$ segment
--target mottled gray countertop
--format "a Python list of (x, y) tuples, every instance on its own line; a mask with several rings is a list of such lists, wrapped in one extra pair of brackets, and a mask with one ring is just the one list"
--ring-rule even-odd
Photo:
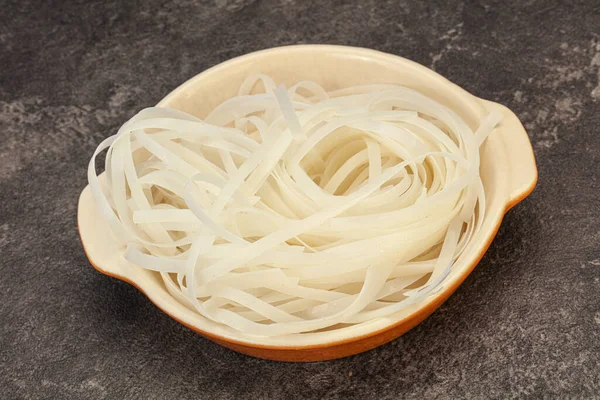
[[(359, 1), (349, 2), (216, 0), (212, 1), (4, 1), (0, 7), (0, 397), (9, 399), (325, 398), (329, 399), (470, 398), (600, 398), (600, 7), (598, 1)], [(430, 67), (480, 97), (503, 103), (516, 112), (528, 130), (539, 163), (539, 184), (532, 196), (509, 212), (491, 248), (465, 284), (430, 318), (402, 337), (375, 350), (341, 360), (306, 364), (277, 363), (251, 358), (217, 346), (165, 316), (132, 286), (99, 274), (88, 264), (76, 232), (76, 198), (86, 184), (86, 165), (94, 147), (140, 108), (151, 106), (185, 80), (215, 64), (250, 51), (292, 43), (332, 43), (368, 47), (403, 56)]]

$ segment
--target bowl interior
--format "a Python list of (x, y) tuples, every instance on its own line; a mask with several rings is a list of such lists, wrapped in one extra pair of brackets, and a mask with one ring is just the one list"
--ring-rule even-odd
[[(163, 99), (158, 105), (179, 109), (204, 118), (218, 104), (236, 95), (241, 82), (250, 74), (261, 73), (269, 75), (279, 84), (291, 85), (303, 80), (313, 80), (329, 90), (361, 84), (376, 83), (386, 83), (399, 84), (416, 89), (455, 111), (474, 129), (486, 111), (478, 99), (429, 69), (405, 59), (371, 50), (333, 46), (293, 46), (258, 52), (226, 62), (204, 72), (183, 84)], [(118, 263), (121, 271), (167, 313), (188, 325), (222, 339), (263, 346), (295, 347), (322, 345), (367, 336), (396, 324), (427, 307), (441, 296), (447, 297), (475, 266), (496, 232), (507, 203), (505, 171), (501, 167), (506, 161), (504, 149), (495, 131), (482, 148), (482, 159), (481, 172), (486, 194), (487, 211), (480, 235), (475, 238), (455, 264), (441, 291), (427, 299), (421, 304), (410, 306), (392, 316), (332, 331), (325, 331), (308, 335), (299, 334), (270, 338), (248, 336), (207, 320), (178, 302), (168, 293), (158, 273), (147, 271), (128, 263), (121, 258), (115, 257), (109, 262)], [(103, 230), (102, 220), (96, 220), (97, 230)], [(110, 240), (105, 236), (97, 246), (106, 246), (106, 240)]]
[(236, 95), (241, 84), (248, 75), (262, 73), (271, 76), (276, 83), (290, 86), (302, 80), (314, 81), (329, 91), (356, 85), (379, 83), (398, 84), (416, 89), (433, 99), (452, 108), (472, 127), (476, 127), (482, 114), (482, 109), (473, 96), (434, 72), (409, 60), (372, 50), (339, 46), (306, 45), (285, 47), (256, 52), (218, 65), (200, 74), (181, 85), (161, 101), (158, 105), (179, 109), (202, 118), (224, 101)]

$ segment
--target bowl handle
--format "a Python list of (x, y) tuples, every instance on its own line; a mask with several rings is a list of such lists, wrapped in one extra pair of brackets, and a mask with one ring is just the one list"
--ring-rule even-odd
[(509, 176), (509, 188), (507, 209), (517, 204), (531, 193), (536, 186), (538, 175), (533, 149), (526, 131), (517, 116), (508, 108), (500, 104), (485, 100), (480, 100), (484, 108), (489, 112), (493, 111), (500, 112), (503, 116), (501, 124), (501, 142), (504, 144)]
[[(96, 270), (104, 274), (119, 279), (129, 281), (130, 277), (131, 269), (128, 262), (122, 257), (124, 250), (124, 246), (117, 243), (104, 219), (100, 216), (88, 185), (82, 192), (79, 199), (78, 208), (78, 227), (81, 241), (87, 257)], [(104, 173), (99, 178), (104, 180)]]

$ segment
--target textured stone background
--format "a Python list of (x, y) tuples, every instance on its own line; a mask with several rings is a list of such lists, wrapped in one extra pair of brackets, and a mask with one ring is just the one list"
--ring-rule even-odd
[[(14, 1), (2, 0), (0, 6), (0, 398), (13, 399), (320, 398), (578, 398), (600, 398), (600, 6), (597, 1), (357, 1), (351, 2), (281, 1)], [(168, 318), (131, 286), (94, 272), (84, 256), (76, 230), (76, 198), (86, 184), (85, 167), (95, 146), (138, 110), (151, 105), (183, 81), (212, 65), (254, 50), (293, 43), (332, 43), (370, 47), (407, 57), (432, 68), (478, 96), (503, 103), (516, 112), (528, 129), (538, 160), (540, 179), (534, 195), (508, 213), (496, 240), (474, 273), (441, 309), (410, 333), (374, 351), (337, 361), (307, 364), (285, 364), (254, 359), (218, 347)]]

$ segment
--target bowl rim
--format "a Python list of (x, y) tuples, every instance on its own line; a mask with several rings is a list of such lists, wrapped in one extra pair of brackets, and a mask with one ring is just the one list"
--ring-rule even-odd
[[(514, 194), (507, 199), (503, 210), (498, 216), (489, 230), (487, 235), (488, 239), (472, 252), (476, 255), (473, 262), (468, 263), (446, 287), (437, 294), (427, 299), (425, 303), (407, 315), (378, 329), (336, 340), (310, 344), (296, 345), (269, 344), (246, 341), (236, 338), (226, 337), (203, 329), (174, 315), (163, 307), (160, 302), (133, 280), (126, 276), (111, 272), (99, 266), (91, 257), (81, 230), (82, 204), (82, 199), (88, 187), (81, 193), (78, 211), (78, 229), (85, 254), (94, 268), (103, 274), (110, 276), (128, 283), (135, 287), (163, 312), (181, 324), (210, 339), (238, 351), (243, 351), (238, 348), (251, 348), (267, 350), (275, 350), (289, 352), (307, 350), (315, 350), (339, 346), (367, 339), (398, 328), (403, 325), (409, 327), (386, 341), (391, 340), (415, 326), (436, 310), (442, 304), (446, 301), (463, 282), (477, 265), (491, 244), (507, 211), (528, 196), (536, 186), (538, 175), (535, 165), (535, 156), (528, 140), (530, 156), (533, 161), (534, 175), (529, 185), (520, 189), (519, 193)], [(467, 94), (483, 105), (487, 104), (492, 106), (497, 104), (479, 99), (437, 73), (424, 66), (402, 57), (374, 50), (356, 47), (329, 45), (291, 45), (257, 51), (240, 56), (216, 65), (190, 78), (170, 92), (156, 106), (163, 106), (186, 90), (189, 86), (202, 79), (208, 75), (267, 54), (272, 53), (291, 51), (335, 51), (387, 59), (391, 61), (401, 61), (418, 69), (420, 73), (425, 73), (462, 92)]]

